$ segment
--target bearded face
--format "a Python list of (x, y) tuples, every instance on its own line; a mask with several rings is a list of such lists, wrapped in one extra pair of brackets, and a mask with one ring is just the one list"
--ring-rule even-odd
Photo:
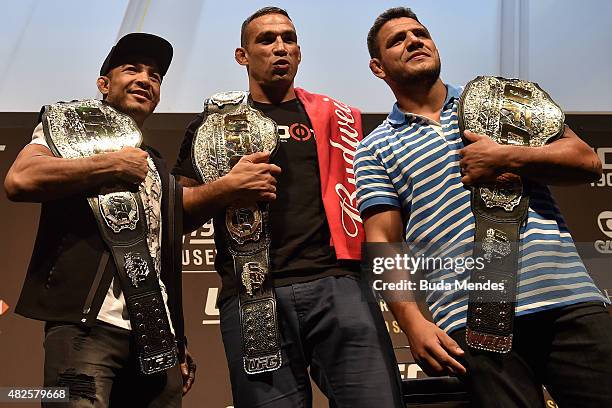
[(380, 72), (376, 74), (386, 81), (402, 85), (420, 84), (430, 86), (434, 84), (439, 77), (441, 69), (441, 63), (438, 51), (427, 29), (417, 21), (406, 17), (389, 20), (380, 30), (377, 37), (381, 57), (372, 60), (377, 61)]

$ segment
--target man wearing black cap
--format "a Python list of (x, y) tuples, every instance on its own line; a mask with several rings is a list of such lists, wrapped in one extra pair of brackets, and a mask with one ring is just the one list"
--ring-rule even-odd
[[(5, 189), (10, 200), (42, 203), (39, 229), (32, 257), (16, 312), (27, 317), (45, 321), (45, 355), (44, 386), (49, 387), (67, 387), (71, 396), (67, 406), (90, 407), (120, 406), (175, 407), (181, 406), (181, 396), (189, 390), (194, 380), (195, 366), (186, 354), (181, 299), (180, 251), (182, 194), (158, 153), (147, 146), (104, 149), (97, 145), (98, 154), (77, 158), (69, 158), (61, 153), (57, 120), (52, 115), (56, 110), (66, 109), (59, 118), (69, 123), (66, 129), (84, 129), (81, 136), (73, 136), (94, 145), (105, 138), (121, 119), (140, 138), (138, 129), (159, 103), (161, 82), (169, 67), (173, 51), (169, 41), (150, 34), (133, 33), (122, 37), (112, 49), (102, 65), (97, 83), (104, 101), (77, 101), (46, 106), (31, 142), (19, 154), (6, 177)], [(122, 245), (114, 245), (124, 229), (138, 231), (143, 230), (142, 238), (123, 247), (141, 245), (139, 252), (119, 252)], [(121, 212), (125, 207), (104, 204), (105, 196), (117, 200), (121, 193), (134, 198), (134, 211)], [(151, 332), (142, 331), (147, 324), (167, 349), (161, 354), (152, 354)], [(155, 289), (145, 297), (135, 303), (132, 295), (148, 285)], [(134, 309), (147, 300), (164, 303), (164, 308)], [(107, 234), (101, 219), (120, 228)], [(148, 313), (149, 309), (158, 314), (150, 326)], [(134, 225), (122, 225), (135, 214)], [(124, 276), (131, 278), (134, 288), (125, 283)]]

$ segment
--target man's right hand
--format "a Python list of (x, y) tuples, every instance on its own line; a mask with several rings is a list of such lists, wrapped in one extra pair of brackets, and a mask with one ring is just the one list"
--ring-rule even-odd
[(148, 153), (142, 149), (131, 147), (125, 147), (118, 151), (106, 153), (104, 153), (112, 165), (114, 170), (114, 175), (118, 178), (119, 184), (124, 184), (132, 187), (140, 185), (144, 180), (148, 171), (148, 162), (147, 164)]
[(193, 231), (211, 218), (225, 210), (229, 206), (239, 206), (244, 207), (260, 201), (271, 201), (276, 199), (276, 177), (280, 174), (281, 170), (278, 166), (268, 163), (270, 156), (270, 152), (259, 152), (244, 156), (235, 164), (228, 174), (208, 184), (196, 185), (195, 180), (191, 182), (182, 181), (183, 187), (184, 231), (189, 232)]
[(244, 203), (251, 203), (261, 201), (271, 201), (276, 199), (276, 177), (281, 173), (281, 169), (276, 165), (268, 163), (270, 156), (270, 152), (258, 152), (242, 157), (231, 170), (223, 179), (237, 202)]
[(461, 375), (466, 373), (465, 367), (458, 362), (454, 357), (459, 357), (463, 356), (464, 352), (452, 338), (437, 326), (433, 323), (423, 317), (417, 322), (411, 322), (410, 327), (405, 330), (410, 346), (411, 352), (415, 360), (427, 375), (431, 376), (454, 375)]
[[(407, 337), (413, 357), (426, 374), (432, 376), (465, 374), (466, 370), (454, 357), (461, 357), (464, 353), (457, 343), (442, 330), (433, 323), (426, 319), (420, 311), (417, 303), (412, 300), (385, 299), (389, 308)], [(403, 242), (403, 221), (399, 208), (384, 206), (377, 206), (364, 214), (364, 226), (367, 242), (390, 243)], [(413, 279), (406, 270), (396, 269), (392, 271), (394, 280), (400, 278)]]

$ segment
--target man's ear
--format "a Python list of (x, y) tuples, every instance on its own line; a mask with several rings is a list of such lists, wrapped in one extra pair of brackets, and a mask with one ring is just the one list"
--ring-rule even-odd
[(106, 76), (101, 76), (97, 79), (96, 83), (98, 89), (102, 95), (107, 95), (109, 91), (109, 87), (110, 79)]
[(297, 49), (298, 47), (298, 65), (301, 61), (301, 48), (298, 44)]
[(240, 47), (235, 49), (235, 59), (237, 63), (243, 66), (248, 66), (248, 60), (247, 51), (242, 47)]
[(386, 76), (386, 74), (379, 59), (377, 58), (372, 58), (369, 63), (369, 67), (372, 73), (377, 77), (383, 80)]

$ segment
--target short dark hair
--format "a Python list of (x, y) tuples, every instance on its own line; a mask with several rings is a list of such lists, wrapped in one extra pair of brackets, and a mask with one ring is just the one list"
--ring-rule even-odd
[(377, 42), (377, 36), (384, 24), (391, 20), (404, 17), (413, 19), (420, 23), (415, 13), (410, 8), (402, 7), (395, 7), (386, 10), (377, 17), (369, 31), (367, 37), (367, 44), (369, 53), (371, 58), (380, 58), (380, 49)]
[(249, 24), (255, 19), (264, 15), (273, 14), (278, 14), (282, 15), (286, 17), (291, 21), (292, 21), (286, 10), (278, 7), (272, 6), (267, 6), (269, 7), (264, 7), (256, 11), (244, 20), (241, 27), (241, 47), (245, 47), (247, 43), (246, 33), (246, 29)]

